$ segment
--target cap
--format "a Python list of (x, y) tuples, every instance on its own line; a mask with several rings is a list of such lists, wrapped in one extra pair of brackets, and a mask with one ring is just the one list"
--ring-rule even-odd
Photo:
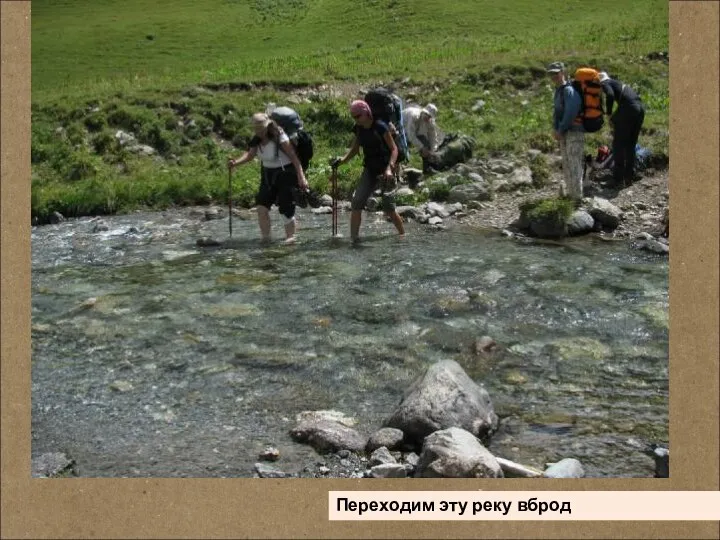
[(434, 119), (436, 118), (438, 109), (437, 108), (434, 104), (430, 103), (426, 106), (426, 107), (422, 109), (422, 113), (423, 112), (429, 116)]
[(599, 75), (599, 81), (602, 83), (608, 80), (609, 80), (610, 77), (608, 76), (607, 72), (600, 72)]
[(554, 63), (549, 64), (546, 69), (547, 73), (555, 73), (564, 72), (565, 70), (565, 65), (561, 62), (552, 62)]

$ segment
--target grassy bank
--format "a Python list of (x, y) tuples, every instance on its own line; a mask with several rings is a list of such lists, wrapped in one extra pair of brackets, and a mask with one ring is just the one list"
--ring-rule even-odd
[[(316, 142), (316, 157), (308, 175), (312, 186), (323, 191), (328, 183), (327, 157), (344, 151), (352, 125), (345, 106), (359, 87), (391, 82), (401, 94), (423, 103), (431, 100), (440, 107), (439, 123), (445, 131), (463, 131), (478, 139), (477, 155), (515, 153), (534, 147), (547, 152), (555, 148), (549, 132), (552, 90), (542, 65), (563, 58), (571, 67), (586, 63), (602, 67), (639, 90), (648, 109), (641, 143), (660, 153), (668, 153), (668, 65), (647, 55), (667, 49), (667, 3), (659, 0), (639, 0), (635, 2), (580, 0), (559, 4), (550, 0), (516, 1), (505, 4), (466, 0), (449, 3), (420, 3), (401, 0), (365, 0), (352, 3), (336, 0), (227, 0), (155, 2), (97, 0), (92, 2), (54, 0), (32, 2), (32, 214), (42, 223), (55, 209), (68, 216), (128, 211), (141, 205), (157, 207), (224, 200), (228, 179), (226, 157), (238, 154), (251, 136), (246, 119), (269, 102), (290, 103), (301, 113)], [(251, 204), (259, 172), (255, 164), (237, 170), (232, 179), (237, 204)], [(140, 157), (120, 145), (114, 135), (120, 130), (133, 134), (139, 143), (151, 146), (157, 154)], [(361, 163), (357, 160), (341, 173), (341, 188), (349, 194)], [(607, 132), (588, 137), (588, 148), (606, 140)], [(486, 102), (480, 110), (472, 111), (478, 100)]]

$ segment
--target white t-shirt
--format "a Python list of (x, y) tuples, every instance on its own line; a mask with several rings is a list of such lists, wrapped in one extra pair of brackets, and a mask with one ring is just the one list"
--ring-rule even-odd
[[(291, 163), (290, 159), (283, 151), (280, 147), (278, 152), (276, 149), (276, 143), (272, 140), (265, 144), (259, 143), (257, 146), (257, 156), (260, 160), (264, 168), (276, 168), (283, 167)], [(290, 142), (287, 134), (283, 133), (279, 136), (279, 141), (281, 145), (286, 142)]]

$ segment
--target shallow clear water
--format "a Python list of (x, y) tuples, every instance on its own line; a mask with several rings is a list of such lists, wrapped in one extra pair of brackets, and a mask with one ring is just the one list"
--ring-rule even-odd
[[(404, 389), (430, 364), (445, 357), (457, 360), (474, 380), (485, 385), (503, 423), (489, 446), (494, 454), (537, 467), (564, 457), (580, 458), (589, 476), (651, 476), (653, 461), (638, 450), (641, 443), (668, 439), (668, 260), (632, 251), (626, 244), (584, 239), (555, 244), (520, 243), (455, 224), (443, 232), (408, 224), (408, 238), (398, 240), (391, 225), (373, 215), (363, 217), (366, 241), (359, 249), (330, 239), (330, 217), (302, 213), (299, 244), (260, 246), (256, 222), (234, 219), (233, 240), (219, 248), (196, 248), (195, 241), (203, 235), (227, 241), (227, 219), (205, 222), (187, 210), (108, 217), (109, 231), (95, 234), (88, 218), (32, 230), (32, 419), (33, 455), (48, 451), (66, 451), (77, 460), (80, 474), (88, 476), (251, 476), (258, 452), (271, 443), (279, 448), (283, 457), (277, 466), (294, 473), (313, 460), (313, 449), (292, 442), (287, 433), (302, 410), (335, 409), (358, 419), (358, 430), (370, 435), (400, 401)], [(495, 338), (501, 349), (488, 357), (473, 354), (473, 341), (485, 335)], [(347, 214), (341, 214), (340, 231), (347, 235)], [(281, 225), (273, 211), (274, 231), (279, 238)]]

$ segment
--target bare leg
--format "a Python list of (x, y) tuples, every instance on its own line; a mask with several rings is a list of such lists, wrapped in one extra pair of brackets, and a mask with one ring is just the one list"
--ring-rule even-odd
[(271, 225), (269, 213), (269, 208), (259, 205), (257, 208), (258, 220), (259, 227), (261, 232), (261, 237), (263, 241), (269, 241), (271, 237)]
[(405, 233), (404, 228), (404, 223), (401, 216), (396, 211), (392, 211), (386, 215), (388, 215), (395, 226), (400, 236), (404, 237)]
[(286, 222), (285, 227), (286, 238), (285, 243), (291, 243), (295, 241), (296, 223), (295, 219), (290, 220), (292, 221)]
[(361, 222), (362, 212), (361, 210), (352, 210), (351, 214), (350, 226), (351, 240), (356, 243), (359, 239), (359, 230)]

